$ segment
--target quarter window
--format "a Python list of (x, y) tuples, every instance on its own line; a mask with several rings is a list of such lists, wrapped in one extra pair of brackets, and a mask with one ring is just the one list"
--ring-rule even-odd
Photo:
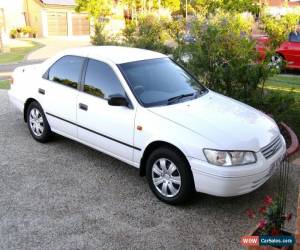
[(112, 95), (120, 95), (125, 96), (125, 93), (119, 80), (114, 72), (109, 65), (99, 61), (91, 59), (90, 58), (87, 66), (84, 84), (84, 92), (101, 98), (108, 99)]
[(84, 60), (84, 58), (75, 56), (65, 56), (63, 57), (53, 64), (49, 70), (48, 76), (48, 80), (50, 80), (72, 88), (77, 89), (78, 84), (80, 79), (81, 72)]

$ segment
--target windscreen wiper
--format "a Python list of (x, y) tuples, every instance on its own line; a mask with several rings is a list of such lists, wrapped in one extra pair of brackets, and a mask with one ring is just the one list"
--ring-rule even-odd
[(173, 97), (168, 99), (168, 104), (173, 103), (182, 99), (186, 97), (193, 96), (196, 94), (194, 93), (190, 93), (188, 94), (184, 94)]

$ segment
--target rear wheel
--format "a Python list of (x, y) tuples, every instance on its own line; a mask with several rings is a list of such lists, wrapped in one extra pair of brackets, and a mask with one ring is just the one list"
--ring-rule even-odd
[(29, 106), (27, 110), (27, 121), (30, 132), (34, 139), (40, 142), (47, 142), (51, 137), (52, 133), (49, 125), (45, 115), (41, 106), (36, 102), (32, 102)]
[(187, 162), (185, 158), (180, 155), (176, 152), (169, 148), (159, 148), (152, 152), (147, 161), (146, 166), (146, 174), (148, 181), (150, 187), (154, 194), (161, 200), (167, 203), (172, 205), (179, 204), (187, 200), (193, 192), (193, 179), (189, 164)]

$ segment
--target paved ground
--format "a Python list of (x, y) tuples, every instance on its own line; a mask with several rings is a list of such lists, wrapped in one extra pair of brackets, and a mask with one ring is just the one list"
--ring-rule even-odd
[(44, 45), (45, 46), (34, 51), (28, 55), (26, 59), (22, 62), (18, 63), (4, 65), (0, 65), (0, 79), (6, 79), (10, 76), (12, 71), (17, 67), (32, 64), (39, 63), (65, 49), (90, 45), (90, 37), (51, 37), (47, 38), (38, 38), (33, 40)]
[[(32, 139), (21, 115), (15, 112), (8, 103), (6, 91), (0, 91), (0, 249), (158, 249), (240, 249), (239, 238), (253, 228), (257, 221), (249, 221), (244, 214), (247, 208), (258, 208), (265, 194), (273, 194), (276, 189), (279, 177), (277, 173), (260, 189), (250, 194), (234, 198), (219, 198), (198, 194), (186, 205), (177, 207), (169, 206), (157, 200), (148, 188), (145, 178), (140, 178), (138, 170), (112, 158), (80, 144), (58, 136), (49, 144), (40, 144)], [(287, 209), (295, 214), (298, 185), (300, 178), (300, 169), (292, 166)], [(289, 227), (293, 232), (295, 223), (294, 218)]]
[(27, 59), (30, 60), (44, 60), (54, 55), (60, 51), (66, 49), (70, 48), (79, 47), (90, 45), (90, 37), (49, 37), (47, 38), (40, 38), (36, 40), (38, 42), (45, 45), (45, 46), (40, 49), (39, 49), (28, 55)]

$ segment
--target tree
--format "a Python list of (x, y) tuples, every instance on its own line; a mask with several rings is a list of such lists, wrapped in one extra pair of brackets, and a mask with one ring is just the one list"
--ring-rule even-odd
[(124, 45), (134, 47), (152, 50), (168, 54), (171, 50), (166, 44), (167, 41), (170, 40), (170, 35), (168, 32), (172, 22), (171, 20), (165, 17), (156, 15), (157, 14), (150, 13), (146, 14), (138, 14), (136, 22), (128, 22), (123, 32), (124, 40)]
[(161, 3), (163, 7), (167, 8), (172, 11), (176, 11), (180, 9), (180, 0), (162, 0)]
[(204, 11), (207, 13), (214, 13), (218, 10), (223, 10), (231, 12), (240, 12), (238, 13), (246, 12), (250, 12), (255, 14), (259, 13), (259, 6), (257, 2), (258, 1), (252, 0), (191, 0), (191, 4), (196, 10), (200, 11)]
[(101, 17), (108, 16), (110, 13), (111, 15), (112, 5), (112, 1), (110, 0), (76, 0), (77, 5), (76, 7), (76, 11), (78, 12), (85, 11), (89, 13), (89, 15), (97, 19)]

